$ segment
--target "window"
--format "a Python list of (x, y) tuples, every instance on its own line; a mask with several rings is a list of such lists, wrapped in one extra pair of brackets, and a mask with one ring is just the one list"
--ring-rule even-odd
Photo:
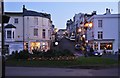
[(38, 25), (38, 18), (36, 17), (35, 16), (34, 21), (35, 25)]
[(7, 33), (7, 38), (11, 38), (11, 30), (8, 30)]
[(45, 38), (45, 29), (43, 29), (42, 33), (42, 37)]
[(102, 20), (98, 20), (98, 27), (102, 27)]
[(98, 39), (103, 39), (103, 32), (102, 31), (98, 31)]
[(18, 18), (14, 18), (14, 23), (17, 24), (18, 24)]
[(97, 41), (94, 45), (95, 50), (98, 50), (98, 44)]
[(34, 36), (38, 36), (38, 28), (34, 28)]
[(14, 30), (13, 32), (13, 40), (14, 38)]
[(113, 44), (111, 43), (100, 43), (100, 50), (104, 50), (104, 49), (108, 50), (112, 50), (113, 48)]

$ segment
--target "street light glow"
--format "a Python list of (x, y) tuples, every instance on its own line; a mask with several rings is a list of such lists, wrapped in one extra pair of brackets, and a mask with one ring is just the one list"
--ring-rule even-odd
[(45, 45), (45, 43), (42, 44)]
[(83, 38), (85, 38), (85, 35), (83, 35)]
[(88, 40), (86, 40), (86, 43), (88, 43)]
[(78, 32), (81, 32), (82, 31), (80, 27), (78, 30)]
[(89, 26), (91, 29), (93, 25), (90, 21)]
[(58, 42), (55, 42), (55, 45), (58, 45)]
[(87, 23), (86, 22), (85, 27), (88, 27), (90, 25)]

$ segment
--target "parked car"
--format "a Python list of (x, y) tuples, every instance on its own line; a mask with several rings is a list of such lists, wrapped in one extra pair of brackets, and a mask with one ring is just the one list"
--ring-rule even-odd
[(75, 46), (75, 50), (80, 50), (80, 44), (76, 44)]
[(98, 56), (100, 57), (104, 54), (101, 52), (99, 52), (95, 50), (94, 52), (88, 52), (88, 56)]
[(71, 36), (70, 39), (71, 41), (75, 41), (75, 36)]

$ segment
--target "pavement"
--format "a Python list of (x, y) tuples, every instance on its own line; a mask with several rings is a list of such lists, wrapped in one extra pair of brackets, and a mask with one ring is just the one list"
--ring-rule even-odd
[(91, 69), (78, 69), (64, 68), (50, 68), (36, 67), (32, 68), (34, 67), (6, 67), (5, 74), (6, 72), (6, 76), (118, 76), (118, 68), (101, 69), (97, 70)]

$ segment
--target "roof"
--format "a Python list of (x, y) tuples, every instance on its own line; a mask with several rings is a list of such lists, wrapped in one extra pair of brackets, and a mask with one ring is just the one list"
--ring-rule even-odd
[(51, 15), (46, 13), (42, 13), (34, 11), (28, 10), (24, 10), (24, 11), (23, 15), (26, 16), (36, 16), (45, 17), (49, 19), (51, 19)]
[(8, 24), (4, 27), (7, 28), (17, 28), (15, 26), (11, 24)]
[(60, 29), (57, 31), (66, 31), (66, 29)]
[(120, 14), (111, 14), (103, 15), (105, 14), (101, 15), (95, 15), (93, 16), (89, 19), (87, 20), (89, 21), (95, 18), (120, 18)]
[(51, 15), (46, 13), (42, 13), (38, 12), (25, 9), (24, 12), (5, 12), (5, 15), (12, 16), (37, 16), (44, 17), (50, 19), (51, 19)]
[(5, 15), (9, 15), (12, 16), (10, 15), (15, 16), (23, 16), (23, 12), (5, 12)]

